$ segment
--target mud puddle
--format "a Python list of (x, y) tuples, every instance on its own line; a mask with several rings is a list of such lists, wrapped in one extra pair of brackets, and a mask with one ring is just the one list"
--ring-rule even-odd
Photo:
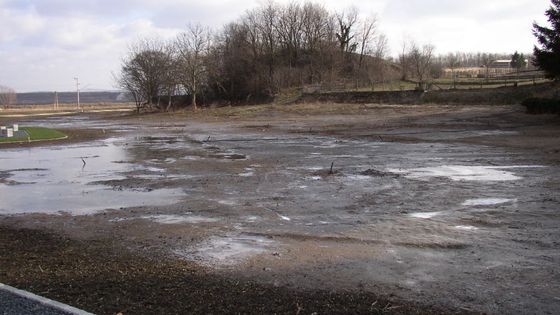
[[(211, 190), (226, 192), (232, 184), (239, 191), (220, 204), (245, 218), (249, 215), (258, 215), (258, 224), (240, 223), (234, 227), (241, 233), (272, 237), (274, 241), (286, 240), (296, 254), (287, 254), (285, 260), (294, 260), (290, 265), (298, 269), (298, 263), (314, 258), (319, 265), (332, 259), (347, 262), (332, 269), (345, 275), (344, 281), (399, 284), (407, 292), (427, 292), (436, 299), (439, 291), (430, 288), (448, 286), (462, 299), (467, 298), (458, 288), (481, 283), (501, 291), (485, 279), (490, 276), (484, 266), (490, 265), (498, 259), (503, 266), (508, 265), (521, 272), (525, 265), (542, 265), (553, 269), (551, 263), (534, 256), (512, 239), (512, 235), (521, 238), (534, 238), (534, 232), (526, 230), (522, 222), (531, 222), (545, 213), (554, 216), (554, 202), (546, 202), (555, 193), (551, 185), (559, 171), (557, 167), (528, 161), (527, 157), (491, 147), (462, 144), (434, 143), (389, 143), (380, 141), (348, 140), (319, 136), (297, 137), (267, 134), (266, 138), (248, 134), (241, 137), (235, 134), (235, 142), (217, 138), (216, 144), (224, 150), (233, 149), (238, 153), (251, 157), (252, 163), (259, 163), (264, 167), (250, 169), (244, 164), (234, 169), (235, 181), (213, 183)], [(227, 257), (230, 249), (238, 245), (230, 240), (210, 238), (198, 244), (184, 257), (210, 265), (220, 265), (220, 261), (227, 261), (229, 266), (240, 262)], [(366, 244), (371, 254), (366, 259), (358, 251), (340, 256), (340, 251), (353, 247), (360, 248)], [(387, 243), (394, 247), (395, 253), (415, 253), (396, 257), (380, 254)], [(263, 249), (258, 249), (253, 257), (261, 257), (260, 267), (274, 265), (269, 255), (259, 255)], [(486, 297), (475, 294), (469, 298), (474, 302), (465, 304), (475, 308)], [(545, 223), (542, 236), (555, 227), (551, 224)], [(379, 270), (386, 270), (393, 275), (389, 280)], [(297, 250), (308, 243), (312, 250)], [(321, 279), (328, 282), (329, 274), (325, 272)], [(279, 243), (278, 247), (286, 249), (287, 244)], [(443, 285), (451, 281), (458, 285)], [(510, 272), (502, 269), (502, 275)]]
[(509, 204), (513, 203), (517, 201), (517, 199), (495, 198), (479, 198), (475, 199), (470, 199), (465, 201), (462, 205), (465, 206), (489, 206), (500, 205)]
[(175, 215), (167, 214), (155, 215), (135, 217), (124, 217), (112, 219), (111, 218), (110, 222), (119, 222), (135, 220), (145, 220), (154, 222), (165, 225), (177, 225), (190, 224), (213, 223), (220, 222), (220, 218), (212, 218), (198, 215), (194, 215), (191, 213), (187, 213), (185, 214), (173, 214)]
[(121, 162), (129, 158), (127, 151), (117, 143), (120, 139), (113, 138), (95, 143), (60, 147), (36, 148), (17, 150), (4, 150), (0, 159), (0, 172), (7, 178), (0, 185), (0, 214), (47, 213), (66, 212), (75, 215), (83, 215), (106, 209), (117, 209), (126, 207), (168, 204), (176, 202), (183, 196), (182, 190), (176, 188), (152, 190), (128, 190), (116, 187), (94, 184), (99, 182), (120, 180), (126, 178), (126, 173), (145, 168), (139, 164)]
[(519, 180), (522, 178), (516, 175), (514, 170), (519, 169), (529, 169), (542, 168), (543, 166), (537, 165), (527, 166), (523, 165), (515, 166), (478, 166), (456, 165), (441, 165), (441, 166), (411, 169), (407, 170), (399, 169), (389, 169), (389, 171), (397, 174), (401, 174), (408, 178), (415, 179), (438, 177), (445, 177), (455, 181), (514, 181)]
[[(25, 151), (7, 151), (0, 165), (0, 193), (4, 204), (4, 195), (17, 194), (19, 201), (39, 185), (52, 186), (53, 192), (60, 193), (55, 186), (68, 185), (73, 194), (81, 197), (84, 189), (94, 188), (104, 190), (119, 187), (137, 197), (157, 193), (148, 200), (158, 204), (180, 203), (181, 209), (161, 207), (155, 214), (123, 214), (110, 225), (119, 231), (121, 221), (129, 229), (176, 256), (216, 268), (226, 267), (253, 275), (246, 262), (262, 271), (272, 264), (271, 260), (281, 260), (284, 272), (277, 278), (318, 287), (339, 287), (338, 279), (354, 288), (363, 283), (383, 284), (387, 290), (411, 297), (468, 307), (486, 312), (515, 310), (519, 300), (527, 299), (546, 308), (555, 289), (533, 287), (523, 275), (532, 271), (534, 281), (548, 279), (558, 264), (558, 207), (556, 200), (559, 166), (544, 163), (526, 152), (495, 147), (458, 143), (402, 143), (312, 135), (303, 137), (271, 132), (264, 134), (248, 132), (226, 124), (188, 125), (182, 133), (145, 126), (142, 134), (130, 135), (92, 146), (66, 147), (56, 161), (54, 153), (40, 148), (18, 163), (17, 158)], [(157, 223), (161, 234), (188, 236), (174, 243), (162, 243), (146, 229), (146, 221)], [(493, 304), (504, 296), (511, 298), (507, 307)], [(96, 202), (104, 204), (105, 195), (93, 192)], [(464, 291), (479, 286), (488, 288), (488, 292)], [(280, 250), (283, 257), (269, 255)], [(40, 164), (41, 156), (47, 156), (47, 162)], [(194, 213), (183, 213), (183, 206)], [(82, 156), (87, 164), (82, 170)], [(25, 186), (26, 193), (16, 190)], [(67, 205), (59, 200), (57, 206)]]
[(38, 118), (40, 119), (31, 118), (21, 121), (22, 125), (28, 125), (58, 129), (92, 129), (111, 130), (115, 132), (121, 132), (123, 133), (131, 131), (136, 131), (140, 127), (126, 123), (120, 124), (116, 124), (110, 121), (104, 121), (96, 119), (92, 119), (93, 116), (73, 113), (72, 115), (62, 116), (53, 116)]
[(208, 266), (220, 268), (229, 267), (243, 263), (256, 256), (268, 253), (272, 253), (274, 247), (278, 245), (276, 241), (263, 237), (247, 235), (237, 235), (233, 236), (215, 237), (210, 238), (193, 248), (187, 249), (179, 249), (174, 251), (175, 254), (186, 259), (193, 260)]

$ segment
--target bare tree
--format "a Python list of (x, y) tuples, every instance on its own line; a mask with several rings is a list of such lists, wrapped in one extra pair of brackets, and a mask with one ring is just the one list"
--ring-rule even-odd
[(411, 65), (410, 61), (409, 50), (409, 42), (411, 42), (411, 40), (405, 37), (402, 42), (401, 51), (398, 57), (399, 64), (401, 69), (401, 80), (406, 81), (410, 72)]
[(281, 89), (297, 87), (307, 84), (337, 86), (331, 83), (346, 84), (349, 80), (358, 78), (383, 77), (383, 70), (395, 72), (395, 67), (380, 60), (385, 54), (387, 42), (376, 33), (377, 23), (373, 17), (361, 23), (356, 9), (348, 10), (338, 14), (332, 14), (322, 6), (311, 2), (301, 3), (278, 4), (273, 1), (265, 1), (261, 6), (245, 13), (238, 21), (229, 24), (215, 36), (205, 63), (208, 73), (208, 96), (222, 97), (232, 101), (246, 101), (269, 99)]
[(358, 20), (358, 13), (356, 8), (352, 6), (349, 10), (341, 12), (336, 15), (338, 26), (338, 32), (336, 33), (336, 37), (338, 41), (340, 50), (343, 57), (346, 53), (355, 51), (358, 44), (354, 40), (355, 38), (354, 27)]
[(453, 88), (456, 89), (456, 78), (455, 69), (459, 67), (460, 65), (460, 60), (459, 53), (449, 53), (447, 57), (447, 66), (451, 69), (452, 75)]
[(376, 58), (383, 59), (387, 57), (388, 45), (388, 39), (386, 35), (382, 34), (378, 35), (380, 36), (377, 36), (374, 50), (373, 54)]
[(157, 39), (143, 39), (130, 47), (128, 55), (123, 60), (121, 71), (116, 77), (117, 85), (130, 93), (134, 99), (136, 103), (138, 111), (149, 106), (155, 105), (157, 108), (161, 109), (160, 99), (161, 93), (169, 90), (171, 73), (174, 69), (172, 59), (172, 52), (169, 45)]
[(252, 24), (244, 19), (238, 23), (231, 23), (225, 26), (221, 33), (216, 36), (216, 41), (209, 54), (207, 61), (209, 86), (214, 95), (230, 102), (240, 101), (247, 98), (248, 95), (253, 95), (260, 91), (265, 90), (263, 76), (265, 76), (261, 68), (261, 64), (262, 48), (257, 29), (249, 27)]
[(277, 30), (278, 20), (278, 6), (274, 1), (270, 0), (262, 7), (258, 14), (259, 27), (261, 31), (261, 35), (264, 45), (264, 55), (268, 69), (268, 82), (269, 94), (273, 94), (276, 90), (277, 87), (274, 79), (275, 75), (276, 61), (275, 54), (277, 50), (278, 40)]
[[(241, 34), (242, 33), (247, 36), (244, 36), (245, 41), (249, 44), (251, 51), (251, 56), (254, 62), (256, 63), (258, 59), (263, 53), (263, 35), (259, 26), (259, 17), (256, 11), (248, 11), (242, 20), (240, 25), (232, 24), (228, 25), (226, 32)], [(226, 34), (226, 36), (231, 36), (234, 34)]]
[(328, 52), (320, 48), (330, 41), (333, 28), (333, 21), (332, 17), (326, 9), (321, 5), (309, 2), (306, 2), (303, 7), (303, 18), (302, 32), (303, 38), (303, 48), (307, 53), (309, 57), (309, 80), (311, 84), (321, 80), (321, 68), (328, 53)]
[(495, 58), (493, 54), (486, 53), (482, 53), (480, 57), (480, 61), (481, 65), (485, 68), (485, 81), (487, 82), (489, 81), (490, 73), (490, 68)]
[(430, 70), (432, 66), (433, 61), (434, 46), (430, 45), (424, 45), (420, 48), (414, 41), (411, 45), (408, 55), (416, 78), (418, 81), (418, 89), (425, 90), (427, 86), (426, 85), (430, 75)]
[(0, 105), (6, 107), (8, 107), (15, 104), (17, 100), (17, 95), (15, 90), (6, 86), (4, 86), (0, 85)]
[(117, 87), (127, 92), (134, 101), (135, 102), (136, 110), (139, 113), (146, 103), (141, 82), (134, 72), (133, 73), (129, 67), (124, 66), (120, 74), (113, 74), (114, 79)]
[(372, 53), (371, 48), (371, 44), (372, 40), (376, 38), (377, 28), (377, 19), (375, 15), (366, 18), (360, 23), (359, 38), (358, 38), (360, 46), (359, 65), (360, 69), (362, 67), (364, 56)]
[(372, 50), (372, 57), (371, 65), (367, 65), (368, 76), (373, 90), (374, 88), (374, 82), (385, 82), (387, 70), (389, 63), (386, 59), (387, 55), (388, 43), (387, 37), (383, 34), (381, 34), (376, 37), (375, 41), (375, 45)]
[(180, 70), (180, 80), (185, 88), (191, 96), (193, 109), (197, 110), (197, 96), (201, 91), (203, 86), (207, 85), (208, 71), (205, 63), (205, 59), (209, 52), (211, 41), (211, 34), (209, 29), (199, 24), (188, 24), (187, 31), (179, 34), (176, 41), (176, 46), (178, 57), (178, 66)]
[(303, 38), (303, 25), (304, 21), (303, 16), (303, 11), (299, 3), (293, 2), (278, 10), (278, 16), (279, 14), (278, 22), (276, 27), (280, 45), (282, 45), (288, 59), (288, 64), (291, 69), (298, 58), (298, 54), (300, 51)]
[(328, 39), (330, 25), (332, 21), (331, 17), (328, 11), (321, 5), (310, 2), (306, 2), (303, 7), (302, 26), (303, 44), (305, 50), (314, 51), (319, 48), (320, 42)]

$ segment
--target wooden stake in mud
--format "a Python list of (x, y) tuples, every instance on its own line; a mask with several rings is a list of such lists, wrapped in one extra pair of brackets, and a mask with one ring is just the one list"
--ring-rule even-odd
[(334, 173), (333, 169), (334, 165), (334, 161), (333, 163), (332, 161), (329, 173), (329, 175), (333, 175)]

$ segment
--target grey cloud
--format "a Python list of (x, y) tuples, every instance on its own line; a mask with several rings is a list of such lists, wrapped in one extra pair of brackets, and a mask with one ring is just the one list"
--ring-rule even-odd
[(550, 0), (517, 0), (513, 1), (503, 0), (495, 0), (491, 1), (485, 0), (458, 1), (452, 0), (430, 0), (416, 1), (394, 0), (388, 2), (384, 14), (390, 18), (403, 20), (410, 19), (426, 19), (432, 17), (439, 17), (443, 16), (450, 17), (467, 17), (479, 21), (497, 20), (510, 17), (520, 17), (527, 16), (529, 12), (542, 11), (543, 9)]
[(216, 12), (231, 12), (232, 8), (245, 6), (247, 2), (239, 1), (195, 1), (173, 0), (161, 0), (157, 1), (149, 0), (81, 0), (77, 1), (67, 0), (7, 0), (3, 7), (14, 10), (25, 11), (33, 10), (42, 16), (50, 17), (69, 16), (94, 16), (100, 19), (135, 17), (141, 16), (153, 18), (153, 23), (181, 23), (181, 20), (186, 18), (195, 19), (201, 18), (212, 19)]
[(120, 1), (94, 0), (82, 0), (78, 1), (58, 0), (44, 0), (40, 1), (34, 0), (7, 0), (5, 7), (11, 9), (23, 11), (32, 10), (38, 13), (39, 15), (48, 17), (59, 16), (93, 15), (101, 17), (106, 17), (118, 15), (125, 13), (129, 10), (135, 7), (130, 5), (135, 1), (126, 0)]
[(156, 25), (162, 27), (184, 28), (190, 22), (198, 22), (213, 27), (219, 27), (238, 18), (243, 12), (252, 6), (246, 3), (247, 6), (239, 5), (239, 1), (224, 1), (224, 3), (218, 6), (213, 3), (198, 2), (186, 5), (186, 4), (175, 7), (169, 5), (153, 13), (153, 20)]

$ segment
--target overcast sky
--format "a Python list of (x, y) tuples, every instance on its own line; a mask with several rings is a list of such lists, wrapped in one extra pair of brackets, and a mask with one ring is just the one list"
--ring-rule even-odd
[[(79, 76), (83, 89), (115, 89), (111, 73), (119, 70), (121, 59), (128, 45), (138, 38), (148, 36), (172, 37), (190, 21), (199, 22), (218, 30), (223, 24), (234, 20), (246, 11), (259, 5), (263, 1), (255, 0), (206, 0), (202, 1), (186, 0), (0, 0), (0, 84), (12, 87), (19, 91), (67, 91), (75, 89), (73, 78)], [(319, 0), (328, 10), (342, 10), (353, 4), (363, 15), (377, 14), (380, 28), (388, 37), (392, 53), (396, 54), (404, 38), (412, 38), (421, 43), (430, 43), (435, 45), (438, 54), (453, 51), (481, 51), (507, 53), (515, 51), (531, 52), (535, 41), (531, 31), (532, 21), (545, 22), (544, 12), (550, 5), (550, 0), (356, 0), (352, 1), (330, 0)], [(280, 4), (290, 0), (278, 0)]]

